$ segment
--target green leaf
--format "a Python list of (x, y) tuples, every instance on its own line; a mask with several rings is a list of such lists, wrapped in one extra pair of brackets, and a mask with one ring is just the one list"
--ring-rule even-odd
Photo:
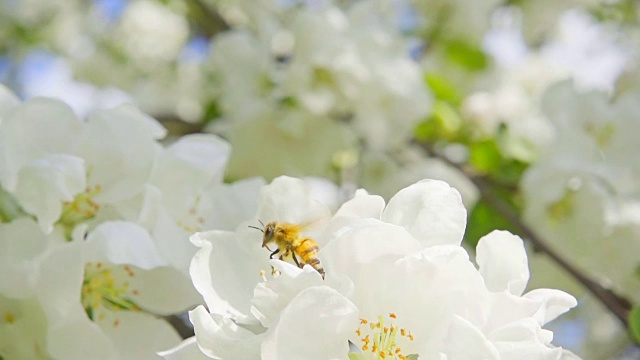
[(489, 62), (487, 55), (477, 45), (458, 39), (449, 40), (445, 45), (445, 50), (448, 61), (459, 65), (470, 71), (479, 71), (483, 70), (488, 66)]
[(630, 311), (628, 319), (629, 325), (629, 329), (633, 339), (636, 343), (640, 344), (640, 307), (636, 306)]
[(206, 105), (203, 117), (205, 123), (211, 122), (212, 121), (218, 118), (222, 115), (222, 112), (217, 101), (211, 101)]
[(447, 101), (455, 105), (460, 104), (461, 100), (461, 96), (454, 84), (444, 77), (436, 74), (431, 73), (425, 75), (425, 81), (435, 95), (436, 99), (441, 100)]
[(452, 135), (460, 129), (462, 122), (462, 118), (458, 113), (455, 108), (448, 103), (443, 101), (436, 101), (434, 105), (434, 117), (440, 124), (444, 134), (448, 135)]
[(438, 124), (431, 118), (422, 122), (415, 128), (414, 133), (414, 137), (419, 141), (426, 142), (430, 142), (434, 140), (438, 140), (439, 136)]
[(494, 140), (485, 140), (472, 144), (470, 148), (470, 163), (479, 171), (485, 173), (489, 173), (499, 168), (503, 159), (499, 148)]
[(512, 224), (484, 201), (479, 201), (474, 207), (469, 215), (469, 219), (464, 237), (464, 242), (473, 248), (477, 246), (479, 239), (496, 229), (507, 230), (515, 234), (517, 231)]

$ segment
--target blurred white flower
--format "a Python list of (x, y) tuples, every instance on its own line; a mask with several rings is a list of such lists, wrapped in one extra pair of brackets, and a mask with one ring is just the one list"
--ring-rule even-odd
[(623, 35), (619, 29), (617, 33), (615, 27), (600, 23), (585, 11), (572, 10), (564, 13), (560, 19), (557, 28), (557, 32), (554, 38), (543, 46), (541, 50), (543, 56), (549, 59), (549, 61), (569, 72), (575, 83), (576, 88), (582, 91), (597, 90), (612, 92), (616, 81), (630, 60), (631, 51), (627, 49), (628, 44), (623, 41)]
[[(383, 199), (360, 190), (311, 236), (321, 245), (319, 255), (326, 272), (326, 280), (309, 265), (301, 269), (291, 263), (274, 260), (268, 263), (259, 232), (241, 228), (234, 233), (216, 231), (194, 235), (191, 240), (201, 248), (193, 259), (191, 273), (194, 283), (207, 302), (208, 310), (201, 305), (189, 314), (196, 331), (195, 339), (162, 354), (168, 359), (197, 358), (196, 344), (202, 353), (212, 358), (231, 359), (299, 359), (303, 358), (372, 359), (382, 357), (404, 359), (413, 354), (429, 359), (466, 359), (479, 356), (496, 359), (516, 359), (527, 353), (541, 359), (558, 359), (566, 352), (549, 344), (553, 334), (541, 327), (575, 305), (575, 298), (559, 290), (539, 289), (523, 294), (529, 275), (526, 253), (521, 239), (504, 231), (496, 231), (481, 239), (477, 248), (477, 270), (460, 244), (466, 221), (466, 214), (459, 193), (442, 181), (424, 180), (401, 190), (386, 205)], [(310, 198), (308, 190), (300, 180), (282, 177), (263, 189), (258, 215), (265, 223), (273, 220), (300, 223), (325, 213), (326, 209)], [(269, 265), (276, 267), (278, 276), (264, 276)], [(359, 349), (349, 353), (349, 340)], [(260, 271), (266, 280), (258, 281)], [(238, 285), (247, 286), (239, 292)]]
[[(0, 325), (0, 356), (8, 358), (120, 359), (132, 358), (149, 359), (157, 358), (155, 352), (170, 343), (177, 344), (180, 339), (171, 326), (157, 316), (181, 311), (197, 302), (197, 295), (181, 274), (163, 265), (163, 260), (154, 252), (151, 238), (138, 226), (130, 223), (104, 222), (83, 241), (83, 234), (77, 232), (70, 243), (59, 233), (45, 234), (33, 220), (25, 217), (0, 225), (0, 243), (3, 277), (0, 283), (0, 311), (3, 315)], [(144, 340), (130, 335), (145, 332)]]
[[(47, 345), (41, 351), (55, 358), (78, 359), (157, 358), (156, 352), (181, 340), (175, 330), (158, 316), (178, 313), (202, 301), (186, 277), (188, 263), (195, 249), (188, 239), (188, 233), (208, 227), (231, 228), (254, 215), (257, 191), (264, 182), (258, 178), (223, 186), (222, 180), (230, 149), (227, 143), (215, 136), (202, 134), (185, 136), (165, 148), (158, 141), (166, 131), (153, 119), (128, 106), (92, 113), (86, 121), (79, 120), (69, 107), (57, 100), (37, 98), (18, 105), (10, 94), (2, 94), (0, 128), (0, 182), (6, 192), (2, 196), (13, 196), (28, 216), (4, 219), (10, 223), (0, 225), (3, 272), (12, 274), (0, 280), (0, 306), (11, 308), (12, 320), (19, 309), (37, 307), (42, 314), (21, 318), (19, 324), (43, 323), (25, 340)], [(0, 349), (1, 356), (24, 350), (2, 343)], [(143, 341), (131, 334), (146, 333)], [(0, 331), (10, 331), (11, 327), (2, 327)]]
[(169, 7), (157, 2), (148, 0), (135, 0), (128, 5), (120, 20), (119, 27), (115, 35), (121, 39), (125, 50), (132, 60), (146, 64), (145, 66), (152, 66), (157, 63), (162, 63), (174, 60), (182, 49), (189, 35), (189, 25), (186, 19), (181, 15), (172, 11)]
[(43, 230), (50, 232), (56, 222), (70, 232), (78, 224), (91, 219), (104, 207), (132, 197), (141, 192), (150, 175), (159, 146), (156, 140), (164, 136), (165, 130), (154, 120), (130, 106), (121, 106), (114, 109), (94, 112), (86, 122), (80, 121), (66, 104), (51, 99), (37, 98), (15, 107), (6, 113), (0, 125), (0, 143), (4, 165), (0, 171), (0, 182), (7, 191), (14, 194), (18, 202), (25, 210), (36, 217)]
[(563, 83), (551, 89), (545, 97), (545, 113), (553, 121), (557, 134), (555, 141), (545, 152), (542, 158), (528, 170), (523, 179), (522, 186), (526, 199), (524, 216), (526, 220), (535, 226), (555, 247), (568, 254), (588, 272), (611, 283), (616, 291), (637, 300), (640, 280), (637, 275), (638, 259), (627, 255), (640, 249), (640, 204), (637, 178), (640, 171), (640, 164), (631, 150), (637, 142), (633, 135), (640, 113), (634, 93), (627, 93), (613, 101), (603, 92), (577, 94), (570, 83)]
[[(263, 1), (250, 8), (246, 2), (239, 5), (253, 21), (214, 38), (212, 55), (206, 66), (221, 89), (216, 97), (221, 120), (214, 123), (210, 130), (225, 135), (235, 148), (230, 164), (230, 173), (234, 178), (259, 174), (271, 179), (279, 174), (331, 176), (335, 169), (334, 158), (357, 147), (356, 140), (361, 140), (365, 149), (388, 151), (402, 147), (411, 137), (414, 126), (429, 115), (431, 108), (431, 95), (423, 79), (419, 65), (410, 58), (402, 35), (387, 19), (382, 7), (375, 1), (360, 2), (344, 9), (329, 2), (304, 2), (291, 7), (271, 1)], [(265, 156), (255, 158), (256, 151)]]
[[(598, 23), (585, 12), (567, 11), (557, 26), (556, 33), (537, 50), (526, 47), (517, 19), (518, 12), (513, 9), (502, 9), (496, 16), (494, 28), (485, 39), (485, 49), (498, 60), (498, 67), (494, 70), (496, 87), (489, 91), (477, 91), (466, 98), (462, 107), (463, 113), (474, 122), (485, 135), (498, 137), (503, 151), (507, 155), (526, 162), (533, 162), (553, 140), (554, 132), (552, 121), (542, 112), (542, 98), (548, 88), (561, 81), (571, 78), (579, 91), (602, 90), (611, 92), (616, 81), (629, 62), (629, 51), (624, 48), (624, 43), (615, 29)], [(517, 57), (505, 55), (504, 47), (517, 48)], [(500, 126), (506, 124), (506, 132)]]

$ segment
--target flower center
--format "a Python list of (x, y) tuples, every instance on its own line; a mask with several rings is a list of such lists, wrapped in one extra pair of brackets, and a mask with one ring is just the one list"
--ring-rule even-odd
[(128, 266), (117, 266), (106, 268), (101, 262), (96, 263), (88, 263), (85, 268), (85, 277), (82, 288), (81, 297), (81, 301), (90, 319), (95, 320), (104, 317), (104, 313), (98, 314), (99, 310), (121, 311), (119, 310), (140, 311), (140, 307), (130, 298), (139, 294), (138, 290), (129, 290), (130, 285), (127, 280), (120, 280), (134, 277), (136, 273)]
[(178, 219), (176, 222), (181, 228), (190, 233), (198, 232), (203, 231), (203, 228), (205, 220), (200, 211), (199, 212), (199, 208), (201, 200), (201, 196), (197, 196), (192, 207), (189, 209), (188, 214), (181, 219)]
[(63, 203), (63, 208), (59, 223), (64, 228), (67, 239), (71, 239), (71, 233), (76, 225), (86, 221), (94, 217), (100, 207), (100, 206), (91, 199), (101, 191), (100, 185), (97, 185), (92, 188), (87, 188), (84, 192), (77, 194), (73, 201)]
[(414, 340), (414, 336), (406, 329), (395, 326), (395, 321), (398, 316), (394, 313), (390, 313), (385, 324), (385, 319), (381, 314), (378, 318), (378, 322), (374, 322), (366, 319), (361, 319), (359, 328), (356, 331), (361, 343), (360, 348), (362, 351), (360, 358), (369, 360), (376, 359), (395, 359), (406, 360), (410, 358), (403, 353), (402, 349), (398, 346), (397, 341), (405, 342)]

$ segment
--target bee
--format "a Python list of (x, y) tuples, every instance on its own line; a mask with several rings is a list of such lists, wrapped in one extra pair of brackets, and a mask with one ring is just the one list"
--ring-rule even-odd
[[(301, 269), (305, 264), (312, 266), (324, 279), (325, 272), (320, 261), (317, 256), (319, 248), (315, 240), (301, 236), (303, 230), (314, 222), (305, 223), (300, 225), (291, 223), (271, 221), (265, 225), (259, 220), (263, 228), (248, 226), (263, 232), (263, 238), (262, 247), (272, 252), (269, 259), (273, 259), (277, 255), (279, 260), (292, 261)], [(268, 245), (274, 242), (277, 247), (274, 251)]]

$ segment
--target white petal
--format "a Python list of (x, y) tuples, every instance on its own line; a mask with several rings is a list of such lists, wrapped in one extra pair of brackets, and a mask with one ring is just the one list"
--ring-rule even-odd
[(117, 352), (113, 344), (98, 325), (88, 319), (82, 307), (77, 303), (78, 309), (64, 319), (55, 323), (51, 323), (47, 333), (47, 348), (54, 359), (77, 360), (84, 360), (88, 358), (98, 360), (113, 360), (118, 358)]
[(507, 290), (515, 295), (521, 295), (525, 288), (529, 279), (529, 272), (527, 256), (522, 239), (506, 231), (495, 230), (480, 239), (476, 249), (476, 261), (479, 267), (480, 272), (484, 278), (489, 290), (496, 292)]
[[(395, 265), (396, 271), (388, 275), (380, 275), (376, 285), (388, 291), (388, 295), (381, 290), (378, 296), (388, 298), (387, 303), (393, 306), (393, 310), (406, 325), (420, 339), (435, 339), (440, 337), (443, 329), (448, 327), (453, 315), (457, 314), (464, 317), (469, 322), (479, 327), (485, 323), (491, 293), (487, 291), (482, 278), (462, 247), (455, 245), (436, 245), (422, 250), (398, 260)], [(362, 303), (356, 302), (362, 312), (364, 307), (373, 307), (363, 298)]]
[(506, 326), (491, 333), (488, 336), (499, 351), (502, 359), (507, 360), (532, 359), (535, 360), (555, 360), (560, 359), (563, 349), (551, 347), (549, 344), (552, 339), (553, 335), (551, 331), (542, 329), (534, 319), (528, 318)]
[(213, 359), (256, 360), (260, 359), (259, 351), (262, 335), (256, 335), (236, 325), (233, 321), (220, 317), (222, 316), (209, 314), (203, 306), (199, 306), (188, 313), (194, 326), (195, 334), (199, 348), (204, 354)]
[(160, 254), (171, 266), (186, 273), (188, 272), (190, 262), (197, 249), (189, 240), (190, 232), (180, 226), (170, 215), (164, 207), (160, 206), (155, 211), (156, 221), (152, 229), (153, 239)]
[(304, 269), (300, 269), (294, 265), (278, 260), (272, 260), (272, 264), (280, 273), (280, 275), (265, 282), (259, 283), (254, 290), (252, 314), (261, 322), (263, 326), (268, 328), (278, 321), (281, 312), (291, 301), (296, 295), (305, 289), (314, 286), (319, 286), (323, 284), (323, 280), (319, 273), (309, 266), (305, 266)]
[(4, 163), (0, 168), (0, 181), (5, 189), (11, 192), (15, 190), (17, 182), (17, 174), (21, 167), (32, 161), (48, 154), (57, 153), (74, 153), (74, 145), (81, 136), (83, 129), (83, 124), (75, 115), (71, 108), (58, 100), (40, 98), (36, 98), (16, 107), (7, 112), (0, 123), (0, 156), (4, 158)]
[(230, 151), (230, 145), (225, 141), (214, 135), (196, 134), (182, 137), (170, 146), (160, 155), (153, 174), (152, 183), (160, 189), (163, 194), (163, 201), (174, 218), (178, 218), (187, 213), (194, 204), (206, 185), (221, 182)]
[(348, 273), (347, 269), (373, 262), (385, 257), (391, 257), (398, 258), (420, 250), (420, 243), (414, 238), (402, 227), (386, 223), (373, 219), (364, 219), (352, 223), (335, 234), (333, 239), (324, 247), (320, 249), (321, 259), (326, 259), (327, 268), (335, 271)]
[(143, 312), (127, 311), (110, 311), (105, 313), (105, 317), (97, 321), (105, 335), (109, 338), (118, 352), (120, 359), (127, 360), (158, 360), (159, 356), (155, 353), (171, 346), (178, 344), (181, 339), (174, 329), (168, 322), (149, 314)]
[(539, 310), (541, 306), (540, 302), (525, 297), (517, 296), (505, 290), (506, 291), (492, 293), (490, 296), (491, 301), (491, 305), (487, 315), (487, 320), (482, 329), (487, 333), (496, 329), (521, 320), (521, 319), (533, 317)]
[(41, 360), (51, 359), (51, 355), (46, 350), (46, 333), (48, 325), (47, 320), (41, 309), (40, 304), (32, 299), (26, 300), (14, 300), (6, 298), (0, 295), (0, 306), (3, 316), (3, 322), (0, 328), (0, 347), (2, 355), (4, 359), (18, 359)]
[(560, 290), (552, 289), (535, 289), (523, 295), (523, 298), (525, 298), (537, 301), (541, 303), (540, 310), (535, 316), (535, 317), (541, 325), (548, 323), (577, 305), (577, 300), (572, 296)]
[(349, 346), (348, 341), (358, 325), (358, 312), (356, 306), (336, 291), (326, 286), (319, 286), (302, 290), (282, 312), (277, 326), (270, 328), (265, 336), (261, 351), (263, 360), (294, 360), (317, 359), (348, 359)]
[(193, 286), (187, 275), (171, 267), (160, 267), (150, 270), (145, 270), (135, 269), (135, 276), (127, 279), (130, 284), (129, 288), (138, 290), (133, 300), (144, 310), (158, 315), (167, 315), (185, 311), (192, 308), (196, 305), (202, 303), (202, 299)]
[(258, 218), (265, 223), (272, 221), (281, 221), (299, 224), (320, 219), (327, 218), (331, 215), (328, 207), (314, 198), (310, 188), (303, 180), (286, 176), (282, 176), (275, 179), (261, 190), (260, 197), (260, 206), (258, 212)]
[(62, 213), (63, 202), (73, 200), (76, 194), (84, 191), (86, 185), (85, 181), (86, 177), (83, 159), (73, 156), (60, 154), (49, 154), (23, 167), (18, 174), (18, 181), (15, 193), (16, 199), (25, 210), (36, 217), (43, 231), (50, 232), (54, 223), (58, 221)]
[(368, 194), (363, 188), (356, 191), (356, 192), (354, 197), (343, 204), (338, 210), (335, 215), (335, 217), (342, 217), (369, 218), (380, 219), (385, 205), (385, 201), (381, 196)]
[(388, 222), (405, 227), (408, 231), (422, 243), (423, 247), (441, 244), (450, 244), (459, 245), (462, 239), (466, 224), (466, 211), (462, 203), (460, 194), (446, 183), (438, 180), (423, 180), (400, 191), (392, 197), (382, 215), (382, 220)]
[(447, 356), (447, 360), (463, 360), (472, 359), (497, 360), (501, 359), (497, 349), (492, 345), (490, 341), (485, 338), (481, 331), (465, 319), (455, 314), (452, 319), (450, 327), (447, 336), (444, 341), (444, 352)]
[(356, 222), (337, 234), (325, 247), (320, 249), (319, 258), (323, 263), (328, 283), (335, 277), (345, 277), (353, 281), (353, 293), (349, 298), (362, 310), (367, 309), (363, 315), (376, 317), (382, 313), (390, 311), (397, 311), (385, 307), (390, 304), (386, 300), (397, 298), (397, 293), (391, 287), (401, 284), (406, 284), (408, 281), (399, 281), (395, 276), (393, 270), (393, 264), (404, 256), (417, 252), (421, 247), (420, 243), (414, 238), (402, 227), (386, 223), (373, 219), (364, 219)]
[(195, 335), (193, 337), (186, 339), (176, 346), (168, 350), (164, 351), (158, 352), (158, 355), (162, 357), (166, 360), (207, 360), (211, 359), (211, 358), (203, 354), (200, 350), (197, 343)]
[(97, 262), (101, 261), (116, 264), (129, 264), (144, 269), (150, 269), (168, 264), (158, 253), (153, 241), (147, 231), (140, 226), (134, 223), (122, 221), (109, 221), (103, 223), (90, 232), (85, 243), (85, 257), (86, 261)]
[(6, 86), (0, 84), (0, 122), (3, 113), (5, 113), (10, 109), (20, 104), (18, 97), (13, 94)]
[(202, 196), (201, 206), (198, 209), (200, 214), (206, 214), (203, 227), (207, 229), (226, 230), (233, 230), (241, 224), (239, 223), (252, 219), (255, 215), (256, 210), (258, 206), (258, 199), (261, 188), (267, 184), (263, 178), (248, 178), (229, 184), (221, 184), (212, 188)]
[(250, 256), (240, 248), (235, 233), (220, 231), (211, 231), (204, 233), (197, 233), (189, 237), (193, 244), (200, 248), (193, 257), (189, 271), (194, 285), (203, 297), (208, 307), (211, 311), (234, 319), (240, 322), (250, 321), (249, 314), (251, 305), (250, 300), (253, 294), (253, 289), (261, 279), (260, 274), (261, 270), (267, 271), (271, 268), (267, 262), (268, 257), (266, 252), (264, 258), (254, 258)]
[(58, 246), (53, 249), (42, 262), (40, 270), (40, 275), (37, 288), (38, 290), (37, 295), (50, 322), (55, 323), (62, 320), (66, 320), (69, 315), (79, 311), (86, 317), (78, 300), (80, 296), (84, 270), (84, 265), (81, 251), (82, 249), (82, 243), (78, 242), (70, 242)]
[(83, 278), (84, 265), (81, 253), (82, 242), (72, 242), (57, 246), (42, 263), (37, 296), (47, 317), (49, 326), (47, 334), (47, 347), (53, 358), (76, 360), (86, 359), (87, 357), (98, 360), (113, 360), (116, 355), (112, 344), (96, 324), (89, 320), (79, 300)]
[(305, 183), (309, 186), (313, 198), (326, 205), (329, 209), (334, 210), (338, 208), (339, 204), (339, 196), (340, 190), (338, 186), (332, 181), (325, 179), (325, 178), (309, 176), (302, 178)]
[(102, 202), (115, 202), (125, 200), (141, 192), (145, 183), (148, 181), (154, 161), (159, 150), (159, 146), (155, 140), (164, 134), (162, 127), (154, 120), (131, 106), (124, 105), (113, 109), (97, 111), (91, 114), (88, 120), (80, 149), (91, 171), (89, 179), (91, 187), (99, 185), (102, 191), (95, 198)]
[(48, 247), (48, 240), (46, 236), (40, 229), (34, 221), (28, 218), (20, 218), (9, 223), (0, 224), (0, 273), (4, 275), (0, 277), (0, 294), (13, 298), (22, 298), (31, 294), (35, 289), (37, 279), (39, 259), (43, 256)]

